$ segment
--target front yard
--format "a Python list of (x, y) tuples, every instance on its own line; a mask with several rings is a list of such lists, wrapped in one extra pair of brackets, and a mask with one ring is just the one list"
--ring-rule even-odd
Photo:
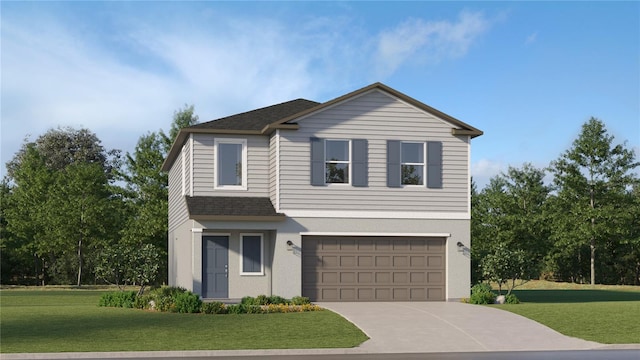
[(640, 287), (624, 286), (581, 285), (541, 282), (526, 283), (523, 290), (514, 290), (515, 294), (523, 303), (515, 305), (492, 305), (504, 310), (510, 311), (534, 320), (566, 335), (606, 344), (626, 344), (631, 343), (640, 344)]
[(220, 315), (162, 313), (131, 309), (97, 307), (98, 301), (102, 291), (86, 290), (4, 290), (0, 291), (0, 333), (1, 353), (39, 352), (128, 351), (188, 350), (275, 349), (300, 348), (331, 348), (354, 347), (366, 340), (367, 336), (349, 322), (329, 311), (278, 314)]

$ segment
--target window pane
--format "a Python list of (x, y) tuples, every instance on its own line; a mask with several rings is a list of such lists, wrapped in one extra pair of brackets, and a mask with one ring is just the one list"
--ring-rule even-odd
[(242, 272), (262, 272), (261, 259), (261, 236), (243, 236), (242, 246), (243, 266)]
[(242, 144), (236, 144), (218, 143), (218, 185), (242, 185)]
[(349, 141), (343, 140), (327, 140), (326, 142), (325, 157), (325, 161), (349, 161)]
[(423, 185), (423, 166), (411, 165), (402, 165), (402, 185)]
[(348, 179), (349, 171), (349, 165), (346, 163), (326, 163), (326, 183), (349, 183), (349, 177)]
[(419, 143), (401, 143), (401, 163), (424, 163), (424, 156), (423, 145), (425, 144)]

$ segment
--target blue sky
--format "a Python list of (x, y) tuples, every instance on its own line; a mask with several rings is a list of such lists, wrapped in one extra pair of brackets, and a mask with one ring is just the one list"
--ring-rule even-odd
[(1, 159), (3, 165), (13, 157), (27, 135), (32, 139), (56, 126), (87, 127), (98, 135), (105, 147), (132, 151), (140, 135), (169, 127), (174, 110), (192, 103), (201, 122), (297, 98), (323, 102), (378, 81), (483, 130), (486, 134), (472, 141), (472, 174), (481, 187), (509, 165), (518, 167), (527, 161), (542, 168), (571, 146), (583, 123), (593, 116), (602, 119), (618, 143), (624, 141), (640, 156), (640, 2), (178, 2), (1, 2)]

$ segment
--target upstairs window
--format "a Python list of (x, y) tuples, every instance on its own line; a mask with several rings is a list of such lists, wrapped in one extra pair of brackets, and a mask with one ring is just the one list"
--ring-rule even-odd
[(368, 187), (368, 142), (364, 139), (344, 139), (336, 140), (317, 138), (310, 138), (311, 151), (310, 174), (311, 185), (316, 186), (325, 186), (329, 184), (349, 184), (355, 187)]
[(350, 142), (347, 140), (325, 140), (325, 184), (337, 183), (348, 184), (349, 182), (350, 147)]
[(387, 186), (392, 187), (402, 187), (408, 185), (418, 185), (433, 189), (439, 189), (443, 188), (443, 144), (439, 141), (413, 142), (404, 142), (396, 140), (387, 140)]
[(233, 189), (246, 190), (246, 166), (247, 162), (246, 155), (246, 139), (217, 139), (213, 142), (216, 154), (215, 175), (215, 188), (224, 189)]
[(424, 185), (425, 158), (424, 143), (401, 142), (401, 185)]

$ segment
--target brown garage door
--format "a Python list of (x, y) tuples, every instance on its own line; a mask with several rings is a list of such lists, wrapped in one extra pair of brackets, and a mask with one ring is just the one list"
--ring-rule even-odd
[(303, 295), (308, 297), (313, 301), (440, 301), (445, 300), (445, 238), (389, 237), (350, 237), (304, 236), (302, 241)]

